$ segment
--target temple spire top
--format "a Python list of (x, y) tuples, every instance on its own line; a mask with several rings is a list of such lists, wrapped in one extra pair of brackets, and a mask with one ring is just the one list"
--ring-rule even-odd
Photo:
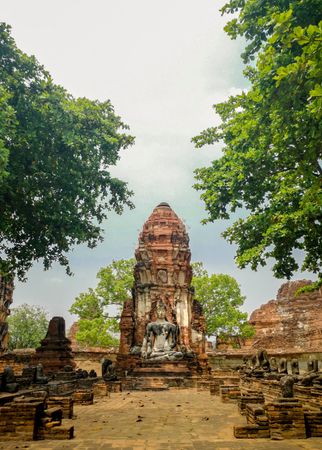
[(167, 207), (171, 209), (170, 205), (166, 202), (162, 202), (156, 206), (158, 207), (156, 208), (163, 207)]

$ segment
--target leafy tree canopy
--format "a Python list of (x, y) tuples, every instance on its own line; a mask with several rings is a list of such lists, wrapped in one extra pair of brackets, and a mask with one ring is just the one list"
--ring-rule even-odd
[(106, 346), (115, 345), (117, 342), (115, 335), (119, 330), (119, 321), (122, 304), (131, 296), (131, 291), (134, 281), (133, 272), (135, 261), (134, 259), (123, 260), (114, 261), (106, 267), (100, 269), (97, 275), (98, 283), (95, 289), (90, 288), (87, 292), (81, 294), (76, 298), (69, 311), (79, 317), (78, 324), (78, 331), (76, 335), (77, 342), (92, 346)]
[(322, 243), (321, 145), (322, 139), (322, 12), (320, 0), (296, 0), (292, 1), (272, 0), (231, 0), (223, 7), (222, 12), (238, 14), (225, 28), (230, 37), (245, 36), (247, 44), (243, 57), (245, 62), (255, 59), (253, 66), (247, 66), (244, 72), (250, 83), (249, 90), (239, 95), (231, 96), (229, 100), (214, 107), (221, 118), (221, 125), (206, 130), (193, 139), (197, 147), (223, 141), (222, 156), (207, 167), (197, 169), (195, 188), (202, 191), (201, 197), (205, 203), (208, 216), (204, 222), (230, 218), (231, 214), (242, 208), (248, 210), (249, 216), (237, 220), (222, 234), (229, 242), (237, 244), (236, 262), (241, 269), (248, 265), (254, 270), (264, 265), (270, 256), (276, 261), (273, 270), (276, 277), (289, 279), (299, 266), (293, 251), (300, 250), (304, 255), (304, 260), (301, 268), (321, 275)]
[(33, 56), (28, 56), (18, 49), (10, 33), (10, 26), (0, 22), (0, 210), (1, 214), (0, 231), (0, 274), (14, 273), (22, 280), (34, 260), (43, 259), (45, 269), (49, 268), (53, 261), (57, 261), (70, 271), (66, 254), (75, 244), (85, 243), (92, 248), (102, 239), (102, 229), (100, 225), (111, 210), (121, 213), (125, 205), (133, 207), (130, 198), (131, 194), (125, 182), (111, 176), (109, 166), (114, 166), (119, 158), (119, 152), (133, 143), (133, 138), (123, 131), (128, 128), (115, 113), (110, 101), (92, 101), (85, 98), (74, 98), (62, 87), (55, 84), (49, 74)]
[(90, 320), (86, 319), (81, 319), (77, 322), (78, 330), (77, 328), (76, 338), (77, 342), (85, 346), (98, 347), (110, 347), (117, 346), (119, 342), (118, 337), (117, 339), (116, 334), (119, 330), (118, 323), (114, 318), (107, 318), (102, 315), (102, 316)]
[(237, 282), (233, 277), (223, 274), (209, 274), (204, 268), (202, 263), (192, 263), (193, 269), (193, 275), (192, 284), (195, 289), (195, 298), (202, 304), (207, 326), (207, 333), (209, 337), (215, 335), (219, 337), (236, 336), (241, 338), (251, 337), (254, 333), (253, 327), (248, 324), (247, 317), (247, 313), (241, 312), (239, 308), (243, 305), (245, 298), (241, 293), (240, 288)]
[(43, 308), (35, 305), (22, 304), (22, 305), (12, 309), (11, 314), (8, 318), (9, 332), (9, 350), (24, 348), (35, 348), (39, 346), (41, 340), (45, 338), (48, 326), (47, 312)]

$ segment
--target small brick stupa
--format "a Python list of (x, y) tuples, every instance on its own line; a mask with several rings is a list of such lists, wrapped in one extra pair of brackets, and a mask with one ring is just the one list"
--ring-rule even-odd
[(151, 215), (145, 223), (139, 237), (139, 244), (136, 250), (135, 255), (137, 261), (134, 272), (135, 281), (131, 298), (125, 303), (120, 323), (121, 335), (117, 366), (127, 371), (139, 366), (179, 361), (198, 361), (205, 360), (205, 322), (200, 304), (193, 299), (194, 291), (191, 286), (192, 272), (190, 263), (191, 255), (189, 247), (189, 238), (183, 223), (167, 203), (161, 203), (153, 211)]
[(65, 366), (69, 366), (76, 367), (73, 358), (71, 346), (71, 341), (66, 337), (65, 328), (65, 321), (63, 317), (53, 317), (49, 323), (48, 330), (45, 338), (41, 342), (41, 346), (36, 349), (36, 358), (37, 362), (42, 364), (44, 369), (45, 374), (50, 374), (61, 371), (63, 370)]

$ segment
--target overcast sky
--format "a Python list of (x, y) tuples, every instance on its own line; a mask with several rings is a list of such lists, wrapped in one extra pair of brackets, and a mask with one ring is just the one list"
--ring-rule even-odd
[[(191, 138), (205, 128), (219, 122), (212, 109), (212, 105), (247, 87), (243, 77), (240, 56), (243, 42), (230, 40), (222, 30), (227, 19), (220, 16), (219, 9), (224, 2), (213, 0), (30, 0), (0, 0), (1, 19), (12, 26), (12, 33), (19, 48), (37, 58), (53, 76), (55, 82), (62, 85), (75, 96), (103, 100), (110, 99), (117, 112), (130, 127), (130, 133), (136, 137), (136, 145), (122, 152), (118, 166), (112, 169), (113, 174), (126, 181), (135, 194), (133, 198), (136, 208), (125, 212), (121, 217), (113, 213), (104, 225), (105, 241), (92, 251), (83, 246), (75, 248), (70, 257), (74, 277), (68, 277), (58, 265), (44, 273), (40, 264), (33, 267), (26, 283), (17, 283), (12, 307), (25, 303), (43, 305), (51, 315), (64, 315), (69, 326), (73, 319), (67, 311), (77, 294), (95, 285), (95, 277), (99, 268), (110, 263), (112, 259), (133, 257), (140, 229), (156, 205), (165, 200), (185, 222), (190, 238), (193, 261), (202, 261), (210, 272), (230, 274), (236, 278), (247, 298), (244, 309), (249, 312), (274, 297), (282, 281), (274, 278), (268, 267), (255, 272), (237, 269), (234, 262), (235, 249), (219, 236), (229, 223), (223, 220), (203, 227), (200, 222), (206, 215), (198, 193), (191, 187), (194, 182), (193, 169), (207, 164), (220, 155), (220, 145), (194, 150)], [(297, 278), (309, 277), (309, 274), (298, 274)]]

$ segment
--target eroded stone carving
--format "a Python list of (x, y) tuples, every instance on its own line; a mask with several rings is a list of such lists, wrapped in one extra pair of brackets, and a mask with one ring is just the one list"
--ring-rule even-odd
[(48, 379), (44, 374), (43, 366), (40, 362), (36, 367), (35, 382), (41, 384), (46, 384), (48, 381)]
[(105, 358), (104, 358), (102, 362), (102, 378), (106, 381), (113, 381), (117, 380), (117, 376), (115, 371), (115, 367), (112, 360)]
[(174, 350), (177, 344), (178, 334), (179, 330), (177, 326), (171, 323), (166, 320), (166, 312), (164, 304), (160, 301), (157, 307), (157, 319), (155, 322), (151, 322), (147, 325), (141, 353), (144, 358), (158, 360), (164, 360), (181, 359), (184, 355), (180, 352)]
[(10, 366), (6, 366), (4, 370), (1, 380), (1, 388), (0, 390), (4, 392), (13, 393), (17, 392), (19, 387), (18, 383), (16, 382), (16, 378), (13, 370)]
[(299, 373), (299, 363), (297, 359), (295, 358), (294, 357), (291, 361), (291, 367), (292, 375), (299, 375), (300, 371)]
[(285, 374), (287, 375), (288, 373), (287, 362), (286, 358), (281, 358), (279, 361), (279, 374)]
[(314, 359), (307, 361), (307, 371), (302, 378), (300, 382), (300, 384), (304, 385), (305, 386), (309, 386), (313, 384), (316, 380), (320, 379), (320, 376), (322, 379), (322, 373), (319, 373), (318, 360)]
[(264, 371), (269, 371), (270, 369), (270, 365), (268, 357), (266, 350), (259, 350), (257, 354), (257, 362), (259, 367)]
[(273, 373), (277, 373), (278, 371), (278, 365), (275, 357), (271, 357), (270, 360), (270, 371)]
[(6, 321), (8, 316), (10, 315), (10, 306), (12, 302), (12, 298), (14, 286), (13, 281), (6, 278), (0, 276), (0, 354), (8, 350), (8, 325)]
[(287, 376), (283, 376), (280, 380), (280, 383), (282, 395), (282, 397), (287, 398), (291, 398), (293, 397), (293, 393), (294, 377), (290, 375), (285, 375)]
[(254, 376), (258, 378), (260, 378), (267, 375), (270, 371), (270, 364), (266, 350), (262, 349), (257, 351), (257, 353), (252, 356), (250, 365), (248, 361), (244, 366), (243, 372), (248, 375)]

